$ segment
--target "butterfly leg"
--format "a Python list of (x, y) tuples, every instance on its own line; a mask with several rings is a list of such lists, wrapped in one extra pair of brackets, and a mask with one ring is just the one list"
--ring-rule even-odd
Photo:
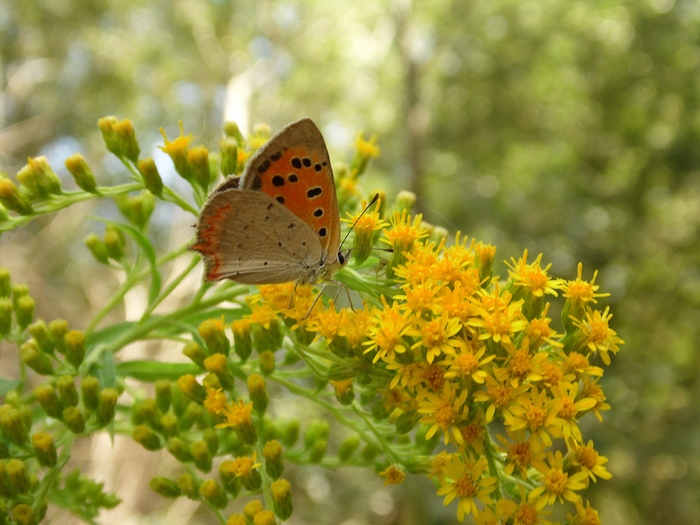
[(293, 305), (294, 301), (294, 298), (297, 287), (299, 285), (299, 281), (298, 279), (295, 283), (294, 287), (290, 296), (289, 302), (288, 305), (288, 309), (291, 309)]

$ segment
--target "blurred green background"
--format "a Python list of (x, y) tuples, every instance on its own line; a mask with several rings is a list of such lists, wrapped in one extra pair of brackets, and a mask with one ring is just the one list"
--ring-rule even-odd
[[(268, 122), (273, 130), (303, 115), (312, 116), (325, 134), (333, 161), (349, 160), (355, 133), (377, 134), (382, 151), (363, 184), (367, 191), (382, 186), (391, 196), (401, 189), (413, 190), (426, 220), (498, 246), (499, 273), (505, 275), (504, 259), (543, 252), (555, 275), (573, 278), (580, 260), (587, 279), (598, 268), (601, 290), (611, 292), (612, 326), (626, 342), (602, 381), (611, 407), (602, 424), (589, 420), (583, 432), (610, 461), (611, 481), (599, 483), (588, 491), (605, 524), (692, 524), (700, 514), (700, 391), (698, 353), (700, 323), (700, 3), (696, 0), (630, 0), (626, 1), (518, 0), (345, 1), (65, 0), (28, 1), (0, 0), (0, 167), (11, 176), (32, 156), (43, 154), (72, 188), (62, 162), (75, 151), (83, 152), (102, 184), (123, 171), (104, 149), (96, 120), (110, 114), (133, 120), (145, 155), (153, 155), (169, 183), (180, 184), (158, 146), (163, 141), (157, 129), (163, 125), (171, 138), (178, 134), (177, 120), (202, 143), (216, 149), (223, 120), (236, 120), (246, 132), (257, 122)], [(78, 328), (115, 278), (89, 260), (81, 238), (96, 226), (82, 217), (92, 209), (85, 206), (37, 221), (0, 239), (0, 264), (11, 268), (15, 281), (28, 283), (45, 318), (65, 317)], [(455, 523), (454, 508), (444, 511), (430, 484), (407, 482), (383, 499), (357, 503), (358, 493), (343, 494), (343, 476), (314, 473), (305, 485), (312, 501), (319, 490), (334, 513), (327, 523), (338, 523), (337, 508), (345, 508), (344, 523)], [(192, 218), (158, 216), (160, 242), (187, 242)], [(97, 213), (117, 214), (109, 203), (97, 203)]]

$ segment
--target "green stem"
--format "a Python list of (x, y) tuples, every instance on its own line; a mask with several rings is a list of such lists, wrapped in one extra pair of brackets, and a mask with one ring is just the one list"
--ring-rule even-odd
[(157, 297), (148, 305), (141, 318), (141, 321), (146, 320), (152, 313), (157, 306), (172, 293), (172, 292), (196, 266), (199, 262), (198, 258), (193, 258), (187, 267), (163, 289)]

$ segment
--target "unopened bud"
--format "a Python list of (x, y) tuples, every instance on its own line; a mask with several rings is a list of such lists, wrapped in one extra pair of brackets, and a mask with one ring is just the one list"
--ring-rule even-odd
[(265, 460), (265, 468), (268, 475), (274, 480), (278, 479), (282, 474), (284, 470), (283, 446), (276, 440), (269, 440), (265, 445), (263, 449), (263, 456)]
[(206, 397), (206, 391), (204, 387), (198, 383), (193, 374), (187, 374), (178, 378), (177, 383), (178, 388), (199, 404), (203, 403), (203, 402)]
[(181, 491), (176, 482), (167, 478), (161, 476), (152, 478), (149, 482), (149, 487), (158, 494), (166, 498), (176, 498), (181, 496)]
[(40, 352), (34, 340), (30, 340), (22, 344), (20, 349), (22, 362), (27, 366), (36, 372), (41, 375), (52, 375), (54, 372), (53, 366), (49, 357), (45, 353)]
[(197, 343), (193, 341), (189, 341), (185, 346), (182, 351), (182, 353), (201, 368), (204, 368), (204, 361), (208, 356), (205, 350)]
[(200, 187), (205, 190), (207, 189), (211, 180), (211, 175), (208, 157), (209, 153), (207, 148), (203, 146), (195, 146), (187, 150), (187, 160), (192, 176), (192, 181)]
[(164, 185), (154, 160), (148, 157), (138, 161), (137, 168), (142, 176), (145, 187), (155, 196), (161, 196)]
[(155, 432), (145, 425), (138, 425), (133, 429), (132, 437), (135, 441), (143, 446), (147, 450), (152, 451), (159, 450), (162, 446), (159, 437)]
[(282, 520), (287, 520), (291, 516), (293, 508), (292, 501), (291, 484), (285, 479), (278, 479), (271, 484), (270, 489), (272, 497), (275, 514)]
[(53, 438), (50, 434), (43, 432), (37, 432), (32, 437), (32, 445), (38, 461), (40, 465), (51, 468), (55, 466), (57, 462), (57, 452)]
[(228, 503), (228, 498), (226, 494), (219, 484), (214, 480), (210, 479), (203, 482), (199, 489), (199, 493), (213, 508), (222, 509), (226, 507)]
[(0, 175), (0, 202), (8, 209), (16, 212), (21, 215), (29, 215), (33, 213), (32, 207), (26, 196), (17, 187), (11, 180)]
[(265, 380), (260, 374), (251, 374), (247, 379), (247, 386), (249, 391), (250, 399), (253, 404), (253, 408), (259, 415), (264, 414), (269, 401), (267, 393)]
[(222, 174), (226, 177), (230, 175), (234, 175), (236, 173), (238, 160), (238, 143), (234, 138), (226, 137), (220, 141), (220, 153), (221, 157), (220, 170)]
[(35, 397), (47, 415), (55, 419), (62, 419), (63, 409), (54, 387), (48, 384), (42, 384), (35, 387), (34, 392)]
[(41, 156), (34, 158), (29, 158), (27, 163), (17, 174), (17, 180), (27, 189), (30, 194), (39, 199), (45, 199), (53, 195), (61, 194), (61, 182), (59, 178), (50, 166), (46, 157)]
[(72, 376), (64, 375), (57, 379), (56, 384), (61, 403), (63, 407), (76, 406), (78, 403), (78, 393)]
[(66, 159), (65, 164), (66, 167), (73, 177), (77, 185), (86, 192), (93, 193), (98, 193), (97, 190), (95, 178), (83, 155), (79, 153), (77, 153)]
[(224, 324), (222, 319), (211, 319), (203, 322), (199, 325), (198, 330), (200, 336), (204, 341), (210, 354), (219, 353), (228, 356), (230, 347), (230, 343), (225, 333)]
[(76, 407), (72, 406), (64, 409), (62, 413), (62, 419), (67, 428), (74, 434), (82, 434), (85, 429), (85, 419), (81, 411)]
[(118, 397), (118, 392), (112, 388), (105, 388), (98, 394), (98, 403), (96, 411), (97, 422), (100, 427), (104, 426), (109, 423), (114, 419), (116, 405)]

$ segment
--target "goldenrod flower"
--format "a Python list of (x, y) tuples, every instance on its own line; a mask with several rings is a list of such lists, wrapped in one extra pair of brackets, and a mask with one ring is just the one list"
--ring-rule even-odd
[(454, 499), (458, 499), (458, 520), (462, 522), (467, 514), (478, 515), (477, 501), (488, 504), (492, 502), (490, 495), (494, 490), (497, 481), (495, 477), (485, 475), (487, 463), (483, 457), (475, 461), (465, 460), (457, 454), (451, 456), (449, 461), (441, 468), (445, 478), (437, 492), (438, 495), (445, 496), (444, 505), (451, 503)]
[(577, 276), (576, 280), (564, 282), (561, 287), (564, 297), (569, 298), (575, 303), (584, 305), (590, 302), (596, 304), (596, 298), (605, 297), (609, 296), (609, 293), (596, 293), (600, 285), (595, 285), (595, 281), (599, 272), (596, 270), (590, 282), (582, 280), (582, 263), (579, 263), (577, 270)]
[(571, 462), (573, 466), (577, 466), (595, 483), (597, 480), (596, 476), (603, 479), (611, 479), (612, 475), (604, 465), (608, 462), (608, 458), (601, 456), (594, 448), (592, 439), (586, 444), (577, 445), (571, 452)]
[(447, 355), (454, 355), (456, 351), (463, 343), (457, 339), (452, 338), (461, 330), (462, 326), (458, 319), (450, 318), (443, 314), (442, 316), (428, 321), (422, 319), (419, 323), (419, 329), (412, 328), (407, 334), (416, 337), (420, 337), (419, 341), (412, 345), (412, 349), (422, 348), (425, 353), (425, 359), (428, 363), (432, 363), (434, 359), (442, 354)]
[(399, 465), (391, 465), (379, 473), (379, 475), (385, 478), (384, 486), (393, 485), (402, 483), (405, 477), (405, 473), (403, 468)]
[(468, 321), (468, 325), (481, 330), (479, 339), (484, 340), (491, 339), (496, 343), (502, 342), (507, 343), (511, 341), (511, 336), (525, 329), (528, 324), (521, 311), (522, 300), (511, 302), (511, 294), (505, 291), (501, 294), (497, 282), (492, 291), (484, 290), (479, 293), (480, 301), (475, 300), (475, 312), (478, 317), (473, 317)]
[(584, 472), (579, 472), (570, 475), (564, 469), (563, 457), (561, 451), (556, 451), (553, 455), (550, 451), (547, 456), (547, 463), (541, 462), (535, 462), (535, 468), (543, 475), (542, 484), (531, 491), (529, 497), (536, 499), (536, 508), (541, 509), (548, 505), (550, 506), (556, 501), (563, 502), (564, 499), (573, 502), (578, 502), (581, 496), (575, 492), (582, 490), (586, 487), (587, 474)]
[(590, 502), (586, 501), (585, 508), (583, 505), (583, 501), (579, 501), (575, 502), (577, 512), (575, 516), (567, 513), (567, 517), (570, 525), (601, 525), (601, 520), (598, 514), (598, 511), (590, 506)]
[(509, 408), (514, 400), (528, 391), (528, 385), (520, 385), (515, 387), (508, 383), (501, 382), (492, 376), (486, 376), (486, 389), (477, 390), (474, 395), (474, 401), (479, 402), (487, 402), (489, 404), (485, 412), (485, 420), (488, 424), (494, 419), (497, 409), (501, 411), (502, 415), (510, 414)]
[(372, 362), (375, 363), (380, 360), (390, 360), (394, 358), (395, 353), (401, 354), (406, 352), (406, 346), (403, 338), (411, 330), (411, 326), (408, 314), (400, 311), (398, 303), (394, 302), (390, 308), (385, 300), (382, 296), (384, 308), (374, 310), (374, 314), (373, 325), (369, 327), (368, 336), (369, 340), (363, 344), (367, 347), (364, 352), (365, 354), (373, 351), (376, 352)]
[(424, 391), (423, 397), (420, 401), (418, 412), (425, 415), (419, 420), (425, 424), (432, 425), (426, 435), (428, 440), (439, 430), (443, 433), (445, 445), (450, 442), (450, 434), (458, 443), (462, 444), (462, 437), (456, 424), (466, 418), (469, 408), (465, 403), (468, 393), (465, 388), (458, 393), (454, 385), (447, 383), (439, 394)]
[(514, 386), (527, 381), (531, 383), (536, 382), (541, 380), (540, 367), (548, 358), (548, 352), (540, 352), (530, 353), (529, 340), (526, 336), (522, 341), (520, 347), (516, 349), (512, 344), (506, 344), (504, 345), (509, 355), (507, 357), (503, 367), (498, 368), (493, 372), (499, 380), (504, 382), (509, 381)]
[(447, 371), (444, 376), (449, 379), (455, 378), (464, 379), (470, 379), (476, 383), (483, 384), (488, 376), (488, 372), (482, 369), (496, 357), (495, 354), (485, 355), (487, 348), (483, 342), (476, 340), (470, 340), (458, 347), (456, 353), (450, 355), (446, 355), (443, 364), (447, 367)]
[(571, 437), (577, 442), (581, 442), (582, 436), (577, 423), (577, 420), (581, 413), (591, 410), (596, 404), (596, 400), (589, 397), (581, 397), (577, 398), (579, 382), (571, 384), (562, 382), (559, 385), (552, 387), (552, 393), (558, 407), (557, 417), (562, 420), (562, 432), (567, 443)]
[(589, 309), (585, 312), (585, 320), (574, 320), (574, 325), (581, 329), (584, 339), (584, 343), (591, 351), (599, 354), (606, 365), (610, 365), (611, 361), (609, 356), (609, 352), (616, 353), (619, 351), (619, 345), (624, 343), (621, 338), (617, 337), (617, 333), (613, 330), (609, 328), (609, 322), (612, 316), (607, 306), (603, 313), (597, 310), (593, 311)]
[(502, 449), (506, 453), (505, 462), (505, 473), (512, 476), (516, 472), (524, 479), (528, 479), (528, 471), (536, 461), (542, 461), (546, 458), (546, 453), (540, 450), (534, 442), (528, 439), (525, 430), (507, 432), (512, 442), (505, 436), (498, 434), (497, 439), (502, 443)]
[(552, 446), (552, 437), (560, 437), (563, 421), (557, 417), (559, 407), (554, 399), (548, 398), (546, 390), (539, 390), (536, 386), (532, 386), (527, 394), (519, 396), (511, 406), (508, 412), (504, 411), (504, 418), (507, 428), (512, 431), (526, 429), (531, 432), (531, 438), (537, 446), (540, 442), (548, 447)]
[(541, 268), (541, 261), (543, 254), (539, 254), (533, 263), (527, 265), (528, 250), (526, 249), (521, 259), (517, 261), (512, 257), (510, 263), (506, 262), (506, 264), (510, 269), (508, 273), (513, 280), (515, 286), (520, 287), (526, 290), (535, 297), (542, 297), (546, 294), (557, 296), (556, 290), (561, 287), (561, 283), (559, 279), (550, 279), (547, 273), (552, 265), (551, 263), (544, 268)]

